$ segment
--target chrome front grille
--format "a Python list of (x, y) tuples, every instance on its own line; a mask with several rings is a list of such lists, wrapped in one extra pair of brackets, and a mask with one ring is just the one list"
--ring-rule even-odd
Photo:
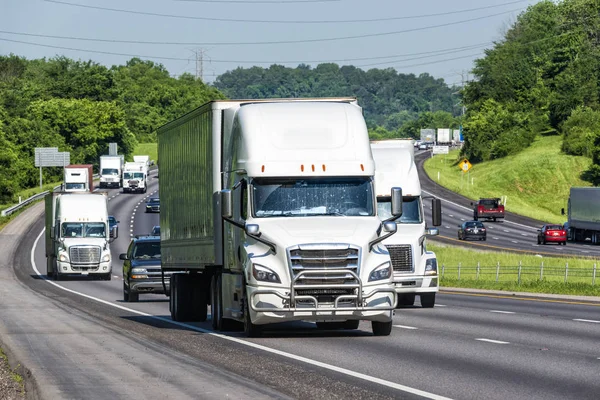
[(69, 255), (71, 264), (81, 264), (85, 265), (94, 264), (100, 264), (100, 258), (101, 250), (99, 246), (72, 246), (69, 250)]
[(331, 245), (327, 247), (323, 245), (301, 245), (288, 249), (288, 254), (293, 277), (295, 277), (300, 271), (309, 270), (323, 270), (325, 273), (320, 276), (315, 276), (310, 279), (326, 281), (340, 279), (340, 275), (331, 276), (325, 272), (328, 270), (339, 269), (347, 269), (357, 274), (359, 270), (360, 249), (356, 247), (348, 245)]
[(412, 256), (412, 249), (410, 245), (385, 245), (389, 253), (393, 268), (394, 272), (414, 272), (414, 268)]

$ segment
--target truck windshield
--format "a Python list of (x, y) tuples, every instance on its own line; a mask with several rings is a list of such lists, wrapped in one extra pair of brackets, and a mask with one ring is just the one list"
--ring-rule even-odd
[(372, 182), (370, 178), (364, 177), (353, 177), (351, 178), (313, 178), (305, 179), (301, 178), (295, 179), (286, 178), (254, 179), (252, 185), (253, 217), (310, 216), (374, 216)]
[(139, 172), (125, 172), (124, 175), (124, 179), (143, 179), (143, 173)]
[(85, 183), (66, 183), (65, 185), (65, 189), (70, 190), (76, 190), (78, 189), (85, 190)]
[(75, 223), (77, 222), (69, 222), (61, 224), (61, 237), (89, 237), (106, 238), (106, 225), (101, 222)]
[[(403, 201), (402, 216), (396, 222), (407, 224), (419, 224), (423, 222), (421, 211), (421, 201), (420, 197), (403, 197)], [(379, 197), (377, 200), (377, 209), (379, 218), (383, 221), (392, 217), (391, 210), (391, 197)]]
[(101, 175), (119, 175), (118, 169), (110, 168), (105, 168), (101, 170)]

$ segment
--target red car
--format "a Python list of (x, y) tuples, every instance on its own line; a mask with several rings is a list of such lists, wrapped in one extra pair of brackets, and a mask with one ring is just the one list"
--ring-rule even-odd
[(566, 245), (567, 239), (567, 233), (563, 226), (561, 225), (547, 224), (538, 230), (537, 243), (540, 244), (546, 244), (550, 242), (555, 242), (559, 244)]

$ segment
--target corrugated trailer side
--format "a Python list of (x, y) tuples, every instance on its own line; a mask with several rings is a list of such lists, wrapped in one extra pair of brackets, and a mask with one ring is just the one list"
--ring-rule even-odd
[(599, 206), (600, 202), (600, 188), (592, 187), (572, 187), (570, 191), (569, 206), (569, 212), (570, 226), (579, 229), (596, 231), (600, 231), (600, 210)]
[(213, 171), (213, 158), (219, 156), (213, 153), (213, 116), (212, 103), (209, 103), (158, 129), (158, 154), (160, 161), (160, 185), (159, 194), (161, 205), (160, 217), (162, 269), (202, 269), (207, 265), (215, 265), (215, 227), (213, 215), (213, 172), (220, 175), (220, 171)]

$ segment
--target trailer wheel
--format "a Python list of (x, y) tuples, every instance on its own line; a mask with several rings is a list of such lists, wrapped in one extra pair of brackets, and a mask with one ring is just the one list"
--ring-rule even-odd
[(173, 274), (170, 279), (170, 305), (171, 317), (174, 321), (181, 322), (189, 321), (191, 316), (190, 308), (191, 298), (191, 290), (188, 280), (188, 276), (184, 274)]
[(374, 336), (389, 336), (392, 330), (392, 325), (393, 321), (385, 322), (373, 321), (371, 322), (372, 326), (372, 329)]
[(54, 276), (56, 269), (56, 264), (54, 263), (54, 259), (52, 256), (48, 256), (50, 257), (47, 257), (47, 274), (46, 272), (47, 277), (52, 278), (54, 278)]

